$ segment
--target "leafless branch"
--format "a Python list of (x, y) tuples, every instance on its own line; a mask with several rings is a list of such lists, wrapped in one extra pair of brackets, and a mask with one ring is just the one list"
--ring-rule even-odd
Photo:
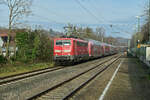
[(9, 10), (9, 23), (11, 23), (11, 26), (16, 23), (13, 23), (17, 21), (15, 20), (18, 20), (24, 16), (27, 16), (31, 13), (30, 8), (31, 5), (33, 0), (0, 0), (0, 4), (4, 4), (8, 6)]
[(9, 29), (7, 43), (6, 52), (7, 58), (9, 54), (8, 52), (9, 50), (8, 51), (9, 45), (9, 43), (11, 31), (14, 25), (16, 25), (18, 20), (24, 17), (25, 16), (27, 16), (31, 13), (30, 8), (31, 5), (33, 0), (0, 0), (0, 4), (2, 4), (6, 5), (9, 9), (9, 25), (8, 23)]

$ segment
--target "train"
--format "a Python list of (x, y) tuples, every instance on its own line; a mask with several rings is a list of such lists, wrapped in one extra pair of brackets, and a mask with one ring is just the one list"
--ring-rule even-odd
[(62, 38), (54, 38), (54, 49), (53, 53), (54, 57), (54, 61), (57, 63), (67, 63), (65, 62), (70, 63), (68, 62), (73, 63), (80, 62), (80, 61), (92, 59), (97, 58), (104, 56), (112, 55), (118, 53), (119, 49), (118, 47), (108, 44), (93, 40), (89, 39), (85, 39), (73, 38), (64, 37)]
[(135, 47), (128, 49), (128, 52), (127, 53), (129, 57), (136, 57), (137, 58), (148, 66), (150, 67), (150, 44), (139, 44), (140, 46)]

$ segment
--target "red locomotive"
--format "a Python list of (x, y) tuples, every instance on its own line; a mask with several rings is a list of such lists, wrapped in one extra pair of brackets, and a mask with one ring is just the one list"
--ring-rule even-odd
[(55, 38), (54, 41), (54, 60), (60, 62), (68, 61), (73, 62), (77, 62), (81, 60), (88, 59), (89, 55), (88, 50), (88, 42), (80, 39), (70, 38)]
[(108, 44), (99, 42), (94, 40), (85, 40), (74, 38), (55, 38), (54, 41), (54, 60), (57, 62), (62, 63), (66, 63), (66, 61), (69, 62), (78, 62), (82, 60), (86, 60), (96, 58), (103, 56), (110, 55), (118, 52), (117, 51), (116, 47)]

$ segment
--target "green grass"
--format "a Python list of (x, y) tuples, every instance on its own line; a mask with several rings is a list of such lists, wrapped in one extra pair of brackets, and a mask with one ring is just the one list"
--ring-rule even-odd
[(31, 64), (30, 65), (28, 64), (29, 65), (25, 64), (14, 65), (16, 64), (12, 65), (8, 65), (1, 67), (0, 68), (0, 77), (3, 77), (13, 75), (22, 73), (36, 70), (41, 69), (52, 67), (54, 67), (54, 63), (53, 62), (51, 63), (41, 63)]

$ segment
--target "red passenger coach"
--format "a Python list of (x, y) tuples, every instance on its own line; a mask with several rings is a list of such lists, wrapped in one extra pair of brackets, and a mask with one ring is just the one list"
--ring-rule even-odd
[(83, 60), (88, 59), (88, 42), (80, 39), (72, 38), (55, 38), (54, 41), (54, 60), (57, 62), (63, 62), (67, 61), (74, 62), (78, 62), (79, 60)]
[(99, 42), (94, 40), (89, 40), (89, 46), (88, 44), (89, 48), (89, 56), (92, 60), (92, 58), (97, 58), (103, 56), (104, 52), (102, 43)]
[(110, 55), (111, 53), (111, 45), (105, 43), (103, 44), (104, 46), (104, 55)]

